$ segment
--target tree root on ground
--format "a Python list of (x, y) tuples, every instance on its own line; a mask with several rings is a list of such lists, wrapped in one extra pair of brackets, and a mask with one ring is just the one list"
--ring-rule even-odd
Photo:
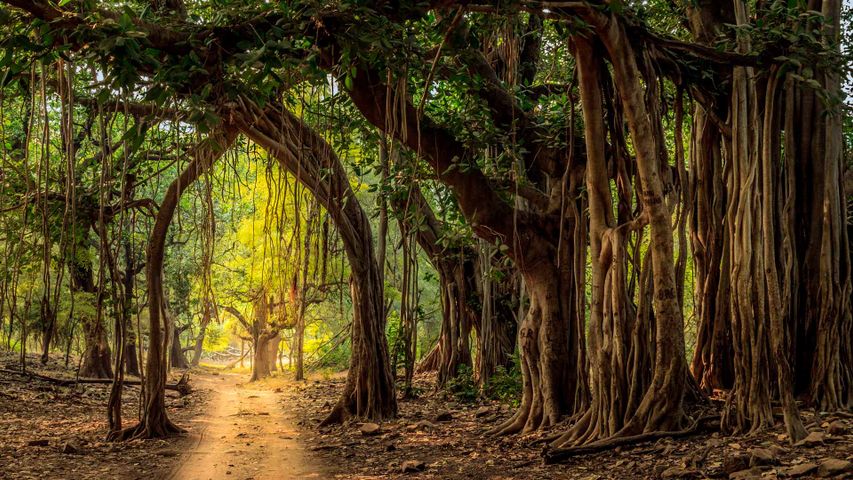
[(166, 438), (184, 434), (188, 432), (167, 419), (163, 422), (158, 422), (157, 427), (147, 426), (143, 421), (131, 427), (111, 432), (107, 437), (107, 441), (121, 442), (142, 439)]
[(662, 438), (676, 438), (685, 437), (699, 432), (711, 421), (720, 419), (720, 415), (711, 415), (698, 418), (689, 428), (676, 431), (659, 431), (645, 432), (641, 434), (624, 436), (617, 434), (608, 438), (582, 445), (543, 450), (542, 456), (545, 464), (553, 464), (567, 461), (573, 457), (601, 452), (621, 446), (655, 440)]
[[(52, 377), (32, 372), (23, 372), (15, 370), (5, 369), (0, 369), (2, 372), (35, 379), (55, 384), (61, 386), (73, 386), (79, 384), (112, 384), (114, 380), (110, 379), (87, 378), (65, 379)], [(165, 384), (166, 390), (176, 391), (182, 396), (192, 393), (192, 389), (189, 384), (189, 373), (184, 373), (176, 384)], [(124, 380), (122, 383), (127, 386), (141, 386), (140, 380)]]
[(319, 425), (321, 427), (329, 426), (337, 424), (343, 424), (346, 419), (351, 416), (351, 415), (343, 400), (339, 400), (335, 405), (331, 411)]

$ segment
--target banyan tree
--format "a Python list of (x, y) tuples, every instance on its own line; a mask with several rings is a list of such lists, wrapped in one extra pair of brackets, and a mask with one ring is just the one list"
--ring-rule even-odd
[[(134, 435), (159, 436), (174, 431), (163, 406), (169, 322), (162, 309), (163, 239), (180, 193), (236, 142), (252, 141), (303, 184), (333, 221), (352, 270), (352, 354), (346, 387), (326, 423), (354, 416), (378, 420), (396, 415), (396, 392), (386, 336), (383, 296), (384, 233), (377, 253), (368, 216), (356, 199), (335, 134), (318, 119), (303, 116), (305, 85), (327, 92), (324, 115), (357, 118), (395, 155), (394, 163), (382, 165), (383, 176), (397, 175), (397, 191), (387, 199), (383, 229), (390, 209), (429, 259), (442, 285), (442, 335), (430, 359), (442, 384), (473, 363), (471, 341), (475, 331), (485, 378), (517, 348), (523, 384), (519, 409), (491, 433), (531, 433), (560, 425), (545, 459), (558, 461), (580, 450), (697, 429), (708, 418), (699, 418), (691, 404), (709, 395), (722, 396), (721, 425), (726, 432), (754, 432), (773, 425), (773, 403), (781, 403), (788, 435), (793, 442), (806, 434), (798, 411), (803, 405), (828, 412), (853, 406), (853, 327), (844, 148), (840, 0), (635, 2), (631, 1), (227, 2), (215, 13), (201, 3), (131, 1), (122, 9), (110, 3), (2, 0), (7, 16), (5, 50), (13, 51), (10, 80), (36, 63), (63, 59), (96, 64), (111, 86), (96, 97), (146, 111), (148, 119), (179, 117), (210, 136), (191, 151), (194, 159), (170, 188), (160, 207), (148, 252), (147, 272), (151, 329), (145, 415)], [(482, 302), (497, 291), (486, 273), (497, 263), (512, 272), (513, 308), (497, 313)], [(448, 239), (423, 187), (444, 198), (474, 238)], [(140, 94), (112, 98), (119, 88)]]

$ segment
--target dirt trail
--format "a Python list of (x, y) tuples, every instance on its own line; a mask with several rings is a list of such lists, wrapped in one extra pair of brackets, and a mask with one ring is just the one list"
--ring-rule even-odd
[(196, 387), (211, 390), (211, 397), (204, 415), (197, 417), (189, 427), (194, 448), (183, 456), (183, 460), (170, 477), (175, 480), (196, 480), (229, 479), (242, 480), (324, 478), (321, 467), (309, 458), (297, 440), (298, 433), (293, 413), (284, 409), (277, 394), (269, 390), (257, 389), (248, 382), (245, 375), (231, 374), (214, 375), (196, 374), (192, 380)]

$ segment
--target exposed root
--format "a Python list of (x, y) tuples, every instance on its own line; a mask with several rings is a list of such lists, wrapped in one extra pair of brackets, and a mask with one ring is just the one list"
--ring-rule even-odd
[(529, 409), (522, 405), (513, 416), (508, 419), (491, 430), (487, 431), (487, 435), (501, 436), (514, 434), (522, 431), (529, 415)]
[(626, 435), (621, 432), (607, 438), (583, 445), (551, 449), (545, 449), (542, 453), (544, 464), (552, 464), (564, 462), (573, 457), (595, 453), (630, 444), (645, 442), (665, 438), (680, 438), (694, 434), (702, 430), (705, 425), (714, 420), (719, 420), (719, 415), (711, 415), (698, 418), (689, 428), (677, 431), (658, 431), (646, 432), (635, 435)]
[[(20, 376), (31, 378), (61, 386), (74, 386), (78, 384), (99, 384), (106, 385), (114, 383), (112, 379), (96, 378), (83, 378), (69, 379), (57, 378), (32, 372), (22, 372), (14, 370), (4, 369), (0, 369), (4, 373), (8, 373)], [(177, 391), (181, 396), (189, 395), (193, 391), (189, 383), (189, 375), (186, 371), (177, 383), (173, 384), (166, 384), (164, 388), (167, 390)], [(140, 386), (141, 382), (138, 380), (123, 380), (123, 386)]]
[(430, 351), (416, 366), (415, 373), (422, 373), (438, 371), (441, 359), (441, 345), (438, 341), (435, 346)]
[(331, 412), (327, 416), (318, 426), (323, 427), (338, 424), (342, 424), (345, 420), (351, 416), (351, 415), (345, 405), (343, 399), (334, 406)]
[(108, 441), (114, 441), (119, 442), (142, 439), (167, 438), (185, 434), (186, 430), (176, 425), (166, 418), (163, 422), (160, 422), (156, 425), (148, 425), (143, 421), (134, 426), (130, 427), (110, 433), (107, 437)]

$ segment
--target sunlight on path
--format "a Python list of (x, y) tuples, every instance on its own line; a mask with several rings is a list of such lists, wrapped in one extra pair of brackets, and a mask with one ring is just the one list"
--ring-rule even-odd
[(170, 478), (177, 480), (237, 479), (241, 480), (322, 478), (321, 469), (315, 464), (308, 460), (296, 439), (298, 434), (293, 416), (284, 410), (273, 392), (266, 390), (255, 390), (244, 375), (226, 374), (217, 376), (198, 374), (193, 379), (199, 387), (211, 390), (212, 394), (206, 414), (196, 419), (190, 427), (190, 435), (198, 441), (192, 451), (185, 454), (181, 464)]

